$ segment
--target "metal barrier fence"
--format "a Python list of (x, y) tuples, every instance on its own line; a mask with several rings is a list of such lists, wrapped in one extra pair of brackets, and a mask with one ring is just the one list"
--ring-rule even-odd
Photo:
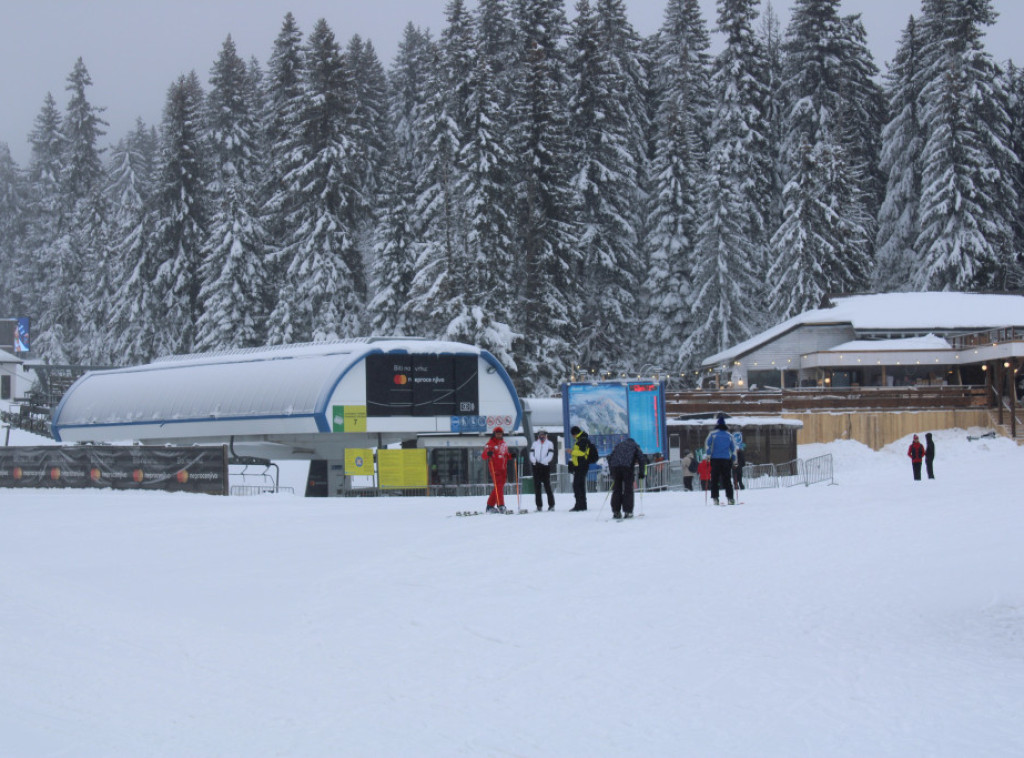
[[(834, 483), (832, 454), (804, 460), (800, 459), (781, 464), (759, 464), (744, 466), (743, 483), (746, 489), (764, 489), (823, 483)], [(353, 488), (343, 494), (348, 497), (408, 496), (477, 497), (486, 498), (493, 488), (490, 483), (433, 485), (425, 488), (385, 489), (377, 487)], [(644, 486), (646, 492), (680, 491), (684, 489), (684, 475), (693, 476), (693, 490), (700, 490), (700, 483), (696, 475), (684, 471), (680, 461), (661, 461), (648, 466)], [(524, 506), (534, 501), (531, 477), (525, 477), (518, 485), (513, 481), (507, 482), (503, 491), (506, 503), (513, 502), (517, 495)], [(588, 493), (605, 493), (611, 490), (612, 478), (604, 468), (592, 467), (587, 480)], [(563, 465), (551, 474), (552, 492), (563, 494), (572, 492), (572, 476)], [(528, 481), (530, 485), (529, 492), (525, 485)]]

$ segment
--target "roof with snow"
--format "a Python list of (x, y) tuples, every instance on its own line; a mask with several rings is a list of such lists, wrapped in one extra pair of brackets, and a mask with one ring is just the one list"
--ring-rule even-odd
[(147, 365), (87, 373), (70, 388), (55, 411), (52, 423), (55, 439), (66, 441), (154, 440), (188, 442), (243, 436), (280, 440), (288, 435), (335, 435), (354, 432), (389, 441), (407, 439), (421, 432), (452, 431), (454, 426), (519, 426), (522, 407), (507, 372), (487, 350), (459, 343), (414, 339), (365, 338), (347, 341), (170, 357)]
[(23, 363), (23, 359), (20, 358), (4, 350), (0, 349), (0, 363)]
[[(708, 366), (734, 360), (799, 327), (842, 324), (849, 324), (858, 333), (881, 332), (960, 332), (965, 333), (1012, 326), (1024, 326), (1024, 296), (949, 292), (916, 292), (863, 295), (834, 298), (832, 307), (810, 310), (789, 319), (739, 344), (706, 358), (701, 365)], [(873, 341), (870, 350), (886, 349)], [(906, 346), (899, 349), (934, 349), (938, 348), (911, 348)]]

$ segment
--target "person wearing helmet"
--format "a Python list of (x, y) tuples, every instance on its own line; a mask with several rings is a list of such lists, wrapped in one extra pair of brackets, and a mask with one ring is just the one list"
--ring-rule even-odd
[(490, 513), (505, 512), (505, 508), (503, 495), (507, 477), (508, 463), (511, 455), (504, 438), (504, 432), (502, 427), (498, 426), (493, 429), (491, 438), (485, 445), (482, 456), (488, 468), (493, 486), (492, 490), (488, 498), (486, 512)]

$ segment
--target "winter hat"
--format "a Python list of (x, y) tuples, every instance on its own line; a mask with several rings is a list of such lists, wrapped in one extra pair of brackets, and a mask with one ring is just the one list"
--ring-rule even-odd
[(719, 413), (717, 417), (716, 426), (719, 429), (726, 429), (726, 422), (724, 413)]
[(914, 433), (913, 438), (914, 441), (918, 441), (919, 439), (918, 435)]
[(538, 436), (546, 436), (548, 432), (544, 429), (540, 429), (536, 432)]
[(500, 434), (504, 435), (504, 431), (502, 427), (500, 426), (496, 426), (493, 431), (493, 434), (502, 433)]
[(574, 436), (578, 434), (581, 430), (578, 426), (572, 426), (570, 430), (571, 434)]

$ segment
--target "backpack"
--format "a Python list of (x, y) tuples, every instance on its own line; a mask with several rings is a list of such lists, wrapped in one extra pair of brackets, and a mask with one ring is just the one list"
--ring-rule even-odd
[(599, 458), (599, 453), (596, 445), (588, 440), (587, 460), (588, 464), (593, 464), (598, 462)]
[(697, 463), (695, 458), (691, 457), (691, 459), (688, 465), (688, 469), (690, 473), (696, 473), (698, 468)]

